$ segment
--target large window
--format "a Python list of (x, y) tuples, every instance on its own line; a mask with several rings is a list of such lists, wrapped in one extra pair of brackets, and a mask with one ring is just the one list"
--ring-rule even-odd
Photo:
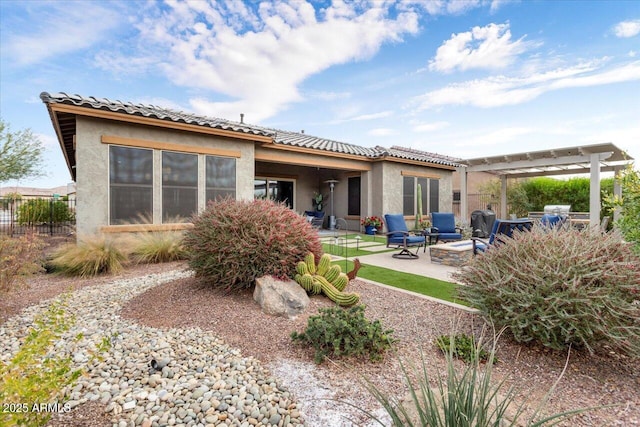
[(153, 187), (153, 150), (110, 146), (109, 154), (110, 182), (110, 224), (121, 224), (145, 222), (151, 222), (153, 205), (152, 201)]
[(229, 196), (235, 199), (236, 195), (236, 160), (232, 158), (210, 156), (206, 156), (206, 201), (213, 200), (222, 197)]
[(408, 216), (412, 216), (417, 214), (418, 210), (417, 196), (418, 192), (418, 185), (420, 185), (419, 189), (422, 199), (422, 215), (426, 215), (431, 212), (439, 212), (439, 179), (421, 177), (403, 176), (403, 215)]
[(361, 176), (355, 177), (348, 177), (348, 215), (360, 216), (361, 212)]
[(286, 180), (274, 178), (267, 178), (257, 177), (254, 181), (254, 199), (269, 199), (274, 201), (283, 203), (288, 207), (292, 209), (294, 208), (294, 188), (295, 180)]
[(197, 210), (198, 176), (198, 155), (181, 153), (169, 152), (162, 152), (162, 214), (163, 222), (186, 222)]

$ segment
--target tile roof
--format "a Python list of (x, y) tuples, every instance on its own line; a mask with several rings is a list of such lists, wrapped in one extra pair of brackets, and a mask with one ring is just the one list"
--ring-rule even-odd
[(51, 94), (44, 92), (39, 96), (45, 104), (64, 104), (114, 112), (188, 124), (256, 135), (271, 137), (276, 144), (361, 156), (372, 159), (384, 158), (385, 156), (453, 167), (459, 166), (458, 159), (397, 146), (393, 146), (389, 149), (379, 146), (373, 148), (356, 145), (314, 136), (300, 132), (294, 132), (275, 129), (217, 118), (202, 116), (152, 105), (138, 104), (103, 98), (85, 97), (78, 95), (70, 95), (63, 92)]
[(114, 112), (140, 116), (213, 128), (273, 137), (272, 133), (269, 133), (256, 126), (249, 126), (244, 124), (223, 119), (207, 117), (169, 109), (152, 105), (138, 104), (116, 100), (111, 100), (106, 98), (86, 97), (78, 95), (70, 95), (63, 92), (52, 94), (44, 92), (39, 95), (45, 104), (53, 104), (57, 103), (110, 111)]
[[(391, 146), (388, 152), (390, 156), (411, 160), (421, 161), (438, 164), (457, 167), (462, 165), (462, 159), (430, 152), (399, 146)], [(384, 149), (384, 147), (375, 147), (377, 148)]]

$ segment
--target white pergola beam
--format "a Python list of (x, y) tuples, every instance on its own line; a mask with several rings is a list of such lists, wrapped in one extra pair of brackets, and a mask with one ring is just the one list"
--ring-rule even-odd
[(598, 162), (611, 156), (611, 152), (605, 153), (596, 153), (593, 155), (587, 156), (578, 155), (574, 156), (559, 157), (553, 158), (539, 158), (532, 160), (523, 160), (511, 162), (501, 162), (484, 164), (472, 165), (468, 166), (467, 172), (494, 171), (520, 169), (530, 169), (538, 167), (544, 167), (575, 164), (586, 163), (590, 162), (594, 155), (599, 156), (598, 157)]

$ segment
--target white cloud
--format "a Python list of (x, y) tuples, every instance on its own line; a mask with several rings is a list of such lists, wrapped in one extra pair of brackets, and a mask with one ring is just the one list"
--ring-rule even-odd
[(457, 69), (462, 71), (475, 68), (496, 69), (503, 68), (511, 64), (517, 56), (531, 47), (534, 43), (524, 41), (524, 37), (512, 42), (509, 23), (501, 24), (492, 23), (484, 27), (475, 27), (470, 31), (462, 33), (454, 34), (437, 49), (436, 55), (429, 63), (429, 69), (444, 72), (449, 72)]
[(122, 22), (116, 11), (103, 6), (98, 2), (84, 2), (80, 4), (63, 2), (22, 2), (23, 9), (15, 14), (23, 13), (33, 15), (23, 21), (17, 17), (14, 22), (3, 23), (2, 51), (14, 65), (25, 66), (41, 62), (47, 59), (88, 48), (110, 36), (110, 31)]
[(258, 122), (275, 114), (289, 104), (304, 98), (297, 88), (305, 79), (334, 65), (367, 59), (374, 55), (384, 43), (401, 41), (404, 34), (415, 34), (418, 30), (418, 12), (410, 8), (392, 12), (392, 3), (374, 2), (368, 4), (336, 2), (323, 9), (315, 10), (311, 4), (295, 0), (290, 2), (260, 3), (255, 11), (230, 2), (205, 2), (169, 3), (169, 12), (156, 7), (145, 12), (145, 18), (137, 24), (144, 44), (152, 47), (155, 58), (166, 58), (159, 66), (174, 84), (218, 92), (234, 99), (230, 102), (206, 100), (204, 94), (192, 100), (191, 104), (201, 113), (218, 116), (251, 112), (252, 122)]
[(384, 111), (376, 113), (365, 114), (357, 116), (351, 118), (346, 120), (347, 121), (361, 121), (374, 120), (391, 116), (393, 115), (393, 111), (387, 110), (388, 111)]
[(640, 80), (640, 60), (606, 69), (602, 69), (597, 63), (587, 63), (564, 69), (558, 69), (523, 77), (514, 77), (498, 76), (452, 84), (445, 87), (414, 98), (410, 101), (409, 105), (420, 110), (447, 105), (471, 105), (485, 108), (520, 104), (531, 100), (546, 92), (572, 87), (583, 87), (604, 85), (629, 81)]
[(39, 133), (34, 133), (34, 135), (37, 139), (41, 141), (44, 147), (48, 149), (54, 149), (58, 147), (59, 146), (57, 137), (55, 135)]
[(381, 137), (382, 136), (388, 136), (393, 134), (396, 132), (392, 129), (388, 128), (375, 128), (367, 132), (368, 135)]
[(450, 126), (450, 123), (445, 121), (437, 121), (439, 122), (425, 123), (417, 123), (413, 125), (412, 130), (415, 132), (431, 132), (443, 129)]
[(346, 99), (351, 97), (351, 92), (344, 92), (322, 91), (309, 91), (305, 93), (306, 97), (317, 99), (324, 101), (334, 101), (342, 99)]
[(614, 33), (617, 37), (624, 38), (628, 38), (633, 37), (640, 34), (640, 19), (634, 20), (623, 21), (615, 25), (613, 29)]

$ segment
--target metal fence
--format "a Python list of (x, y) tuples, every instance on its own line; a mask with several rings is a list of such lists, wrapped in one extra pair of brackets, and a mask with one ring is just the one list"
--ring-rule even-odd
[(0, 198), (0, 234), (13, 236), (33, 233), (53, 236), (58, 235), (67, 235), (75, 233), (75, 200), (66, 200), (66, 198), (33, 198), (16, 200), (8, 198)]

